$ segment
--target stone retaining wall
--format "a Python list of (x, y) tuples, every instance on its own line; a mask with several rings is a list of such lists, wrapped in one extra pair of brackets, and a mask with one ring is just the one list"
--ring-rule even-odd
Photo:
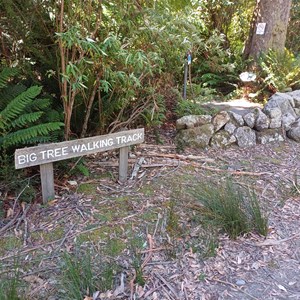
[(285, 93), (277, 93), (273, 95), (263, 109), (255, 108), (243, 115), (237, 113), (232, 111), (222, 111), (213, 116), (207, 115), (193, 115), (185, 116), (177, 120), (176, 127), (178, 132), (176, 138), (177, 143), (181, 146), (197, 147), (204, 148), (209, 146), (214, 147), (225, 147), (235, 143), (240, 147), (249, 147), (258, 144), (264, 144), (272, 142), (279, 142), (284, 141), (287, 137), (300, 143), (300, 90), (291, 92)]

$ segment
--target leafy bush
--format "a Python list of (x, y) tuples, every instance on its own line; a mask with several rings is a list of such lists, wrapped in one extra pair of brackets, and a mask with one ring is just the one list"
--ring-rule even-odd
[(261, 56), (259, 60), (259, 65), (262, 71), (261, 75), (262, 81), (262, 89), (267, 88), (273, 91), (279, 91), (281, 92), (290, 87), (291, 88), (300, 84), (300, 70), (299, 66), (300, 62), (300, 58), (293, 56), (295, 55), (286, 49), (283, 53), (271, 50), (266, 54)]
[(193, 193), (195, 197), (203, 206), (202, 213), (206, 220), (212, 222), (224, 230), (231, 238), (235, 238), (240, 235), (255, 229), (260, 234), (266, 236), (268, 231), (267, 219), (261, 211), (258, 201), (254, 192), (252, 191), (244, 191), (230, 180), (228, 178), (225, 183), (217, 184), (210, 182), (203, 184), (195, 189)]

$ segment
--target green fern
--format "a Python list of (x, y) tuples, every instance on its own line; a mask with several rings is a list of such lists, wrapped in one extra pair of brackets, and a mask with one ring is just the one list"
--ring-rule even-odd
[(18, 73), (18, 70), (13, 68), (4, 68), (0, 73), (0, 89), (1, 89), (7, 86), (7, 82), (12, 78)]
[[(63, 124), (60, 120), (61, 119), (59, 113), (55, 113), (49, 108), (50, 104), (50, 99), (37, 99), (41, 92), (42, 87), (34, 86), (27, 88), (21, 84), (15, 85), (9, 82), (11, 78), (18, 72), (12, 69), (5, 68), (0, 74), (0, 149), (6, 149), (15, 146), (34, 144), (53, 141), (53, 138), (58, 136), (57, 132), (60, 132)], [(56, 117), (51, 119), (51, 115)], [(48, 116), (48, 110), (50, 113)]]

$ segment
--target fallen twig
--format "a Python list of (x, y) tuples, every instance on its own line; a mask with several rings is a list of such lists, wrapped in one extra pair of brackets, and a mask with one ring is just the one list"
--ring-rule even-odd
[(238, 291), (244, 294), (253, 299), (258, 300), (260, 300), (254, 296), (253, 296), (240, 288), (237, 288), (239, 287), (229, 282), (225, 281), (215, 278), (207, 278), (207, 280), (212, 281), (218, 282), (224, 284), (228, 285), (233, 289), (236, 291)]
[(157, 278), (163, 282), (165, 286), (167, 286), (170, 291), (171, 291), (176, 298), (176, 300), (178, 296), (177, 296), (178, 294), (170, 284), (166, 281), (164, 277), (163, 277), (158, 273), (154, 273)]
[(233, 175), (240, 175), (257, 176), (268, 175), (272, 174), (268, 172), (260, 172), (258, 173), (254, 172), (242, 171), (234, 171), (222, 169), (213, 168), (208, 166), (206, 166), (198, 164), (196, 166), (194, 162), (193, 165), (201, 168), (207, 170), (215, 172), (220, 172), (231, 173)]
[(131, 180), (135, 179), (137, 176), (138, 172), (144, 161), (145, 160), (144, 157), (139, 158), (138, 160), (135, 164), (133, 168), (133, 169), (130, 179)]
[[(298, 233), (293, 235), (289, 237), (284, 239), (276, 240), (266, 239), (265, 241), (252, 244), (251, 242), (251, 245), (260, 247), (263, 246), (273, 246), (278, 245), (284, 242), (289, 241), (300, 236), (300, 232)], [(248, 244), (250, 244), (249, 242)]]

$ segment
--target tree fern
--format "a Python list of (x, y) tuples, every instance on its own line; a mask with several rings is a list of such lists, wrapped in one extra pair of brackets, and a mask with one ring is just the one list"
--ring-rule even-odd
[[(0, 149), (6, 149), (17, 146), (41, 143), (55, 141), (52, 137), (58, 137), (63, 125), (62, 124), (59, 112), (53, 113), (50, 107), (51, 102), (49, 99), (41, 98), (42, 99), (37, 98), (41, 92), (42, 87), (34, 86), (27, 88), (25, 86), (18, 84), (16, 85), (9, 83), (11, 76), (15, 75), (17, 71), (5, 68), (0, 74)], [(45, 112), (51, 112), (49, 115)], [(52, 115), (54, 119), (50, 119)]]

